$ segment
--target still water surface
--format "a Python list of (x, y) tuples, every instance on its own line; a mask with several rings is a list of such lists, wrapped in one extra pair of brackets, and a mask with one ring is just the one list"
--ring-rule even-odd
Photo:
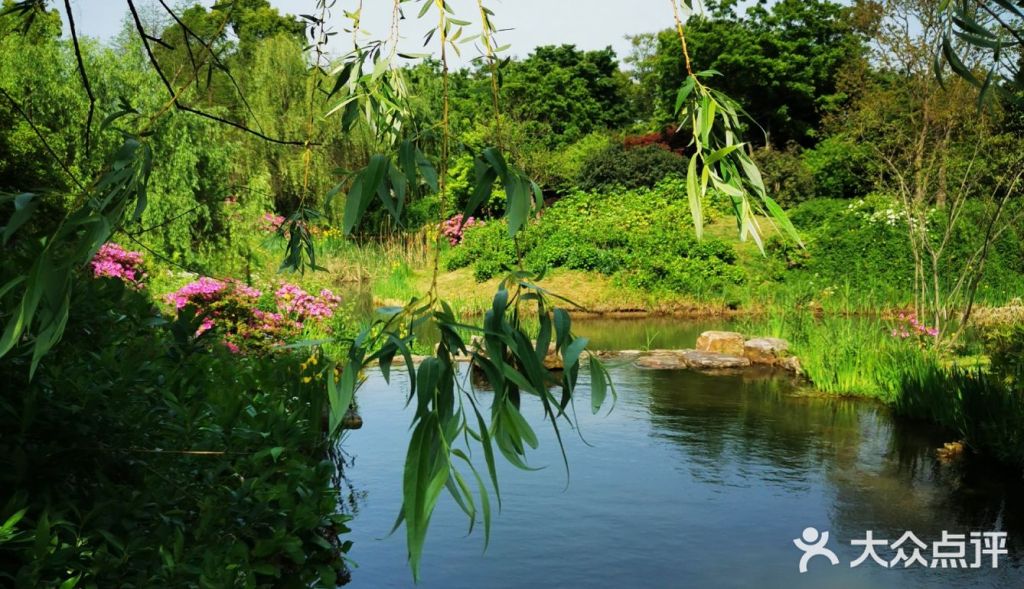
[[(1019, 478), (1000, 476), (1000, 469), (974, 460), (948, 466), (935, 459), (934, 449), (949, 438), (926, 426), (897, 420), (876, 403), (807, 396), (785, 378), (709, 376), (685, 372), (644, 371), (624, 363), (610, 368), (620, 396), (611, 414), (590, 415), (585, 389), (578, 403), (581, 435), (564, 435), (570, 462), (569, 485), (553, 435), (538, 424), (542, 446), (529, 457), (532, 466), (546, 467), (537, 473), (499, 467), (504, 510), (495, 517), (489, 549), (483, 554), (482, 528), (466, 538), (466, 517), (446, 496), (433, 517), (423, 561), (423, 589), (756, 587), (761, 588), (1013, 588), (1024, 587), (1024, 489)], [(413, 587), (406, 561), (404, 529), (387, 538), (401, 502), (401, 476), (411, 414), (404, 406), (407, 380), (399, 374), (389, 386), (375, 373), (359, 392), (358, 404), (366, 426), (347, 435), (343, 445), (355, 464), (346, 471), (358, 494), (350, 556), (356, 561), (351, 588)], [(939, 539), (943, 530), (958, 533), (999, 530), (1008, 532), (1010, 557), (1003, 557), (997, 570), (885, 569), (870, 562), (849, 568), (862, 551), (849, 545), (851, 539), (864, 537), (866, 529), (893, 542), (907, 530), (929, 543)], [(808, 525), (828, 532), (841, 564), (833, 567), (820, 557), (812, 560), (807, 575), (797, 572), (800, 553), (792, 543)], [(525, 403), (530, 423), (540, 424), (540, 406)], [(889, 559), (894, 553), (879, 549)]]

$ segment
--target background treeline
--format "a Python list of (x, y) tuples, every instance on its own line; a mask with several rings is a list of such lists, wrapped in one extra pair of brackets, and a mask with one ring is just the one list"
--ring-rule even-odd
[[(687, 29), (694, 70), (714, 70), (714, 85), (739, 101), (751, 118), (744, 135), (775, 199), (789, 209), (809, 242), (806, 251), (775, 244), (767, 271), (757, 263), (725, 273), (713, 266), (700, 271), (745, 286), (786, 279), (786, 270), (808, 270), (822, 287), (859, 278), (858, 289), (885, 289), (884, 298), (909, 295), (908, 239), (898, 225), (900, 179), (892, 170), (905, 170), (929, 204), (940, 208), (959, 191), (969, 192), (964, 218), (981, 222), (1020, 161), (1021, 101), (1011, 96), (980, 112), (965, 81), (948, 79), (944, 88), (931, 70), (940, 27), (935, 7), (910, 0), (841, 4), (825, 0), (786, 0), (740, 12), (728, 3), (711, 3), (708, 14), (690, 20)], [(240, 130), (181, 112), (159, 119), (150, 132), (160, 164), (150, 182), (150, 202), (135, 239), (185, 265), (225, 263), (225, 253), (238, 264), (253, 249), (250, 238), (260, 213), (289, 214), (305, 204), (319, 204), (379, 147), (374, 133), (359, 121), (349, 130), (323, 114), (336, 105), (325, 76), (313, 75), (300, 20), (280, 14), (263, 1), (249, 0), (227, 10), (196, 7), (181, 11), (179, 23), (151, 15), (146, 27), (162, 33), (153, 53), (168, 77), (192, 75), (204, 42), (218, 55), (200, 68), (203, 79), (188, 91), (187, 103), (277, 139), (318, 144), (316, 150), (270, 142)], [(452, 73), (451, 120), (455, 146), (447, 183), (459, 208), (470, 198), (474, 173), (472, 154), (487, 145), (500, 145), (541, 185), (549, 202), (583, 193), (615, 195), (621, 190), (651, 190), (668, 177), (686, 175), (688, 137), (676, 135), (672, 114), (685, 67), (674, 29), (634, 36), (630, 55), (564, 46), (538, 47), (526, 57), (500, 63), (499, 116), (495, 115), (489, 69), (484, 63)], [(0, 105), (0, 188), (49, 188), (55, 213), (75, 204), (65, 190), (102, 167), (110, 146), (84, 144), (88, 100), (81, 89), (71, 42), (61, 36), (57, 14), (24, 30), (5, 30), (0, 45), (0, 85), (9, 95)], [(128, 108), (151, 113), (169, 97), (126, 20), (126, 31), (108, 43), (85, 42), (82, 53), (97, 100), (96, 126), (108, 115)], [(404, 70), (414, 135), (424, 145), (436, 140), (441, 101), (440, 64), (426, 59)], [(1019, 293), (1024, 266), (1020, 230), (1003, 231), (988, 263), (990, 277), (980, 290), (998, 301)], [(362, 226), (362, 238), (393, 236), (435, 222), (439, 199), (432, 195), (410, 201), (404, 227), (398, 227), (379, 209)], [(723, 280), (693, 281), (668, 268), (646, 267), (641, 285), (695, 294), (725, 294)], [(610, 264), (572, 247), (573, 226), (549, 229), (571, 251), (544, 263), (604, 271), (633, 263)], [(662, 198), (684, 198), (680, 185), (670, 183), (654, 194), (622, 200), (636, 217), (656, 216)], [(667, 247), (636, 261), (688, 255), (693, 241), (684, 226), (657, 239)], [(961, 253), (976, 248), (979, 232), (957, 230), (953, 236)], [(501, 270), (507, 261), (482, 254), (459, 263)], [(336, 198), (321, 224), (337, 227), (344, 199)], [(485, 216), (504, 212), (497, 196), (484, 209)], [(728, 243), (726, 258), (744, 259), (743, 248)], [(582, 240), (579, 248), (604, 248), (607, 244)]]

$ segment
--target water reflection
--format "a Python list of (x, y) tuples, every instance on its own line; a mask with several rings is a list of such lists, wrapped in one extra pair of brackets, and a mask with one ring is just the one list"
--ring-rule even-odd
[[(462, 514), (447, 502), (435, 514), (424, 562), (424, 588), (560, 587), (1015, 587), (1024, 586), (1021, 557), (1024, 534), (1024, 484), (1001, 469), (975, 460), (949, 465), (938, 462), (933, 449), (949, 439), (929, 427), (896, 420), (879, 404), (803, 395), (787, 379), (638, 370), (625, 364), (611, 369), (621, 397), (611, 416), (589, 416), (587, 399), (580, 399), (580, 425), (589, 447), (576, 436), (566, 436), (573, 478), (567, 491), (555, 440), (538, 427), (542, 445), (530, 463), (550, 468), (532, 474), (501, 468), (504, 508), (495, 525), (489, 552), (481, 556), (479, 538), (466, 539)], [(389, 388), (375, 375), (359, 395), (366, 426), (348, 437), (348, 450), (358, 458), (349, 474), (367, 494), (354, 523), (354, 587), (410, 587), (402, 534), (384, 540), (400, 504), (400, 479), (409, 414), (403, 410), (402, 387)], [(908, 529), (929, 543), (943, 532), (1007, 530), (1011, 555), (999, 569), (956, 571), (848, 566), (861, 552), (849, 546), (850, 539), (863, 538), (866, 530), (893, 541)], [(791, 543), (810, 524), (830, 531), (842, 565), (813, 567), (807, 575), (797, 573), (798, 552)], [(539, 407), (526, 407), (532, 419), (540, 420)]]

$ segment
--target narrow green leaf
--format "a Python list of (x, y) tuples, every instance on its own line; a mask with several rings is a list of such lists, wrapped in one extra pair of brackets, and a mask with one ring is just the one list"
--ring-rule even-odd
[(694, 155), (690, 160), (688, 167), (686, 185), (689, 204), (696, 235), (698, 239), (702, 239), (703, 235), (703, 218), (701, 196), (698, 185), (697, 168), (696, 170), (698, 156)]
[(591, 402), (593, 414), (597, 414), (604, 402), (607, 395), (608, 385), (605, 371), (599, 360), (595, 356), (591, 355), (589, 360), (589, 364), (591, 381)]

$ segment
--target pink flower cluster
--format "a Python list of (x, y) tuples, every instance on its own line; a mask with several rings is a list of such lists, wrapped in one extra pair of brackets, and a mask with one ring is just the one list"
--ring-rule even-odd
[(202, 277), (195, 281), (187, 284), (177, 291), (166, 296), (167, 301), (174, 304), (178, 311), (190, 303), (200, 308), (203, 303), (213, 302), (220, 299), (227, 287), (227, 283), (208, 277)]
[(318, 297), (311, 295), (295, 285), (283, 283), (275, 293), (275, 299), (278, 309), (284, 312), (298, 317), (300, 321), (308, 319), (319, 319), (331, 317), (334, 309), (340, 302), (340, 298), (328, 289), (322, 289)]
[(277, 232), (282, 227), (286, 220), (283, 216), (268, 212), (261, 217), (261, 230), (268, 232)]
[(223, 343), (231, 351), (253, 351), (266, 350), (298, 335), (307, 321), (319, 321), (332, 316), (341, 299), (329, 290), (323, 289), (318, 297), (311, 295), (295, 285), (283, 283), (274, 294), (275, 311), (267, 311), (256, 307), (263, 294), (260, 290), (234, 280), (222, 281), (207, 277), (202, 277), (167, 295), (166, 299), (177, 311), (190, 304), (206, 314), (196, 332), (198, 336), (216, 327), (223, 336)]
[(476, 225), (481, 225), (484, 223), (471, 216), (467, 218), (463, 224), (464, 215), (460, 213), (443, 222), (441, 228), (443, 233), (453, 247), (462, 243), (464, 229)]
[(920, 322), (917, 317), (916, 313), (904, 313), (900, 312), (897, 317), (898, 321), (897, 326), (892, 329), (891, 333), (892, 337), (904, 340), (913, 337), (927, 337), (938, 338), (940, 331), (935, 327), (930, 327)]
[(142, 287), (141, 281), (144, 274), (142, 268), (143, 259), (141, 253), (137, 252), (127, 251), (114, 242), (109, 242), (102, 245), (90, 263), (92, 268), (94, 277), (108, 277), (120, 279), (127, 284), (137, 287)]

